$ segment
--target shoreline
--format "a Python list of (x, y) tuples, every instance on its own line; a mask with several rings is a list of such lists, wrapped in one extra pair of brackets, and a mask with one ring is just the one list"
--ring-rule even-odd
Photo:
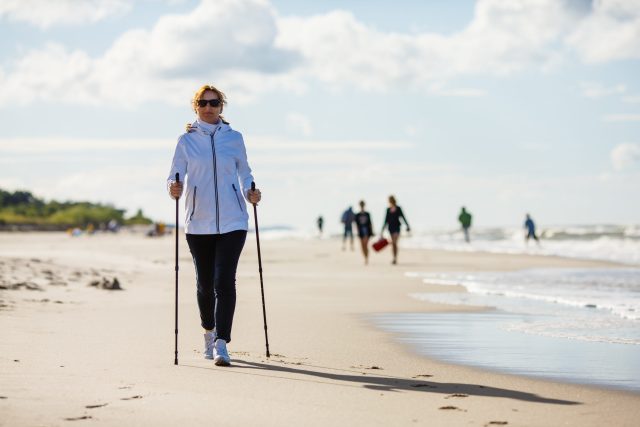
[[(366, 317), (376, 316), (374, 315), (363, 317), (364, 321), (368, 322), (371, 327), (381, 332), (392, 342), (408, 354), (415, 357), (422, 358), (436, 364), (464, 369), (479, 375), (494, 375), (507, 377), (511, 377), (515, 380), (530, 380), (536, 382), (552, 384), (559, 387), (566, 386), (570, 386), (588, 389), (594, 392), (603, 391), (603, 392), (620, 393), (635, 397), (640, 397), (640, 392), (613, 386), (609, 386), (602, 384), (596, 384), (587, 382), (562, 380), (554, 377), (537, 376), (511, 372), (489, 367), (481, 367), (471, 364), (459, 363), (443, 360), (435, 356), (421, 353), (410, 343), (397, 338), (396, 334), (379, 326), (375, 325), (375, 320)], [(459, 313), (456, 311), (446, 311), (446, 309), (436, 314), (443, 313)], [(484, 307), (477, 307), (481, 311)], [(469, 311), (470, 314), (478, 311)], [(410, 313), (401, 313), (404, 314), (412, 314)]]
[[(492, 373), (502, 375), (525, 378), (537, 381), (549, 382), (561, 385), (571, 385), (599, 390), (628, 393), (632, 395), (640, 396), (640, 386), (630, 387), (618, 386), (611, 384), (594, 382), (593, 380), (581, 378), (576, 376), (570, 377), (565, 376), (561, 377), (543, 373), (529, 373), (517, 368), (510, 368), (506, 367), (502, 368), (488, 365), (487, 364), (481, 365), (477, 362), (466, 362), (450, 360), (445, 360), (448, 355), (452, 354), (451, 350), (450, 352), (439, 355), (432, 351), (427, 350), (421, 351), (417, 344), (411, 342), (412, 340), (411, 335), (399, 331), (393, 332), (390, 328), (376, 324), (381, 322), (380, 317), (385, 316), (377, 314), (369, 316), (372, 326), (386, 332), (390, 340), (399, 345), (407, 348), (407, 350), (421, 357), (447, 365), (453, 365), (482, 372)], [(448, 311), (444, 310), (437, 313), (430, 313), (430, 315), (449, 314), (455, 314), (464, 316), (495, 311), (490, 307), (473, 307), (476, 309), (468, 312), (461, 312), (457, 310)], [(420, 313), (412, 313), (398, 312), (391, 315), (412, 315)], [(395, 334), (402, 334), (400, 338)], [(460, 321), (460, 323), (465, 323), (465, 321)]]
[[(278, 241), (261, 239), (271, 360), (265, 358), (255, 240), (248, 238), (238, 270), (238, 300), (233, 340), (230, 344), (232, 368), (216, 368), (199, 356), (202, 338), (193, 289), (194, 275), (185, 241), (180, 244), (180, 366), (173, 367), (173, 238), (150, 238), (137, 235), (94, 236), (78, 239), (56, 234), (0, 234), (0, 256), (4, 263), (39, 259), (43, 270), (53, 268), (60, 277), (82, 271), (82, 280), (63, 286), (41, 285), (46, 291), (1, 291), (3, 301), (16, 300), (0, 312), (0, 326), (6, 334), (0, 346), (0, 366), (6, 378), (0, 412), (8, 425), (62, 425), (70, 418), (89, 417), (94, 424), (125, 425), (141, 421), (163, 425), (209, 421), (214, 412), (222, 424), (281, 425), (283, 419), (307, 424), (400, 425), (419, 423), (488, 425), (491, 421), (520, 425), (634, 425), (640, 415), (640, 395), (630, 392), (537, 379), (449, 363), (422, 356), (366, 319), (375, 313), (472, 311), (468, 308), (416, 301), (407, 295), (425, 289), (421, 281), (404, 277), (404, 271), (420, 267), (427, 271), (460, 270), (487, 271), (496, 265), (511, 271), (525, 266), (608, 265), (612, 263), (474, 253), (468, 254), (402, 249), (398, 266), (390, 266), (390, 253), (373, 254), (370, 265), (364, 268), (359, 252), (340, 252), (340, 240)], [(97, 276), (117, 276), (125, 290), (117, 292), (91, 288), (85, 282), (94, 275), (87, 266), (96, 269)], [(39, 344), (36, 352), (28, 344), (35, 339)]]
[[(640, 393), (640, 372), (634, 360), (640, 360), (640, 349), (637, 331), (637, 306), (631, 303), (626, 305), (626, 311), (601, 300), (584, 300), (585, 296), (566, 299), (568, 294), (531, 290), (529, 281), (550, 280), (569, 277), (573, 280), (583, 274), (590, 278), (587, 287), (595, 280), (602, 287), (604, 278), (614, 277), (616, 281), (629, 280), (637, 286), (638, 267), (616, 262), (605, 261), (595, 264), (583, 259), (589, 264), (579, 267), (530, 268), (506, 272), (495, 271), (486, 273), (462, 272), (423, 274), (415, 271), (405, 272), (405, 276), (422, 282), (429, 288), (406, 296), (418, 300), (450, 305), (451, 310), (440, 313), (389, 313), (372, 316), (377, 327), (397, 332), (403, 337), (396, 340), (407, 345), (421, 355), (441, 361), (511, 375), (521, 375), (529, 378), (636, 393)], [(501, 349), (490, 357), (478, 348)], [(510, 286), (501, 287), (490, 281), (500, 278)], [(578, 327), (575, 318), (589, 325), (588, 333), (584, 326)], [(561, 261), (572, 261), (576, 258), (555, 257)], [(442, 336), (445, 329), (450, 336)], [(471, 327), (475, 333), (467, 332)], [(527, 281), (518, 283), (524, 277)]]

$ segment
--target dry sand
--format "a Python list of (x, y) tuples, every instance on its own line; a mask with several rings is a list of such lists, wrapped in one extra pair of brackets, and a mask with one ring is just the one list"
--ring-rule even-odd
[[(0, 286), (0, 329), (0, 426), (57, 426), (61, 425), (160, 426), (402, 425), (473, 426), (501, 425), (518, 426), (638, 426), (640, 422), (640, 395), (586, 386), (563, 384), (445, 364), (420, 356), (371, 324), (367, 315), (388, 312), (423, 312), (470, 310), (413, 300), (407, 294), (439, 289), (404, 276), (405, 271), (507, 270), (537, 267), (602, 266), (607, 264), (547, 257), (403, 250), (398, 267), (390, 265), (389, 253), (373, 254), (371, 264), (365, 268), (358, 252), (341, 252), (339, 241), (262, 241), (262, 248), (271, 359), (265, 355), (255, 239), (248, 239), (239, 268), (237, 311), (230, 346), (233, 367), (217, 367), (201, 356), (202, 337), (196, 303), (193, 267), (186, 245), (181, 237), (179, 366), (174, 366), (174, 303), (173, 237), (153, 238), (127, 234), (72, 237), (58, 233), (0, 233)], [(112, 284), (116, 277), (124, 290), (104, 290), (102, 283)]]

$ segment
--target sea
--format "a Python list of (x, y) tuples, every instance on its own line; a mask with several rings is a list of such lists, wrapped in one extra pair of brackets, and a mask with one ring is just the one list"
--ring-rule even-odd
[(411, 269), (404, 271), (407, 277), (420, 279), (426, 284), (442, 285), (438, 293), (428, 292), (406, 295), (417, 300), (478, 307), (478, 311), (451, 313), (409, 313), (376, 315), (372, 318), (375, 324), (393, 334), (420, 353), (446, 362), (463, 364), (501, 372), (631, 391), (640, 393), (640, 226), (591, 225), (587, 226), (562, 226), (547, 228), (541, 234), (540, 243), (526, 242), (521, 228), (489, 228), (473, 230), (470, 243), (465, 243), (460, 230), (432, 230), (401, 240), (402, 246), (450, 251), (545, 255), (614, 262), (615, 266), (604, 268), (538, 268), (515, 271), (473, 272), (451, 271), (435, 273)]

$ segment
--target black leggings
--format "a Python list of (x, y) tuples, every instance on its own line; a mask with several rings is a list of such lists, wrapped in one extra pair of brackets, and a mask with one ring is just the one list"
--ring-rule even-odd
[(231, 342), (231, 331), (236, 301), (235, 277), (238, 261), (246, 239), (247, 232), (243, 230), (237, 230), (223, 234), (209, 234), (205, 235), (187, 234), (186, 238), (192, 255), (196, 271), (197, 289), (197, 298), (200, 314), (202, 327), (207, 330), (216, 329), (216, 335), (227, 342)]

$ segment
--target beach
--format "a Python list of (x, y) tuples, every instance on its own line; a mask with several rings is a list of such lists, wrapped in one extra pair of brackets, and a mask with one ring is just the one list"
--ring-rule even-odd
[(201, 356), (202, 337), (195, 295), (195, 273), (186, 243), (180, 235), (179, 366), (174, 366), (174, 237), (148, 238), (141, 234), (122, 233), (72, 237), (62, 233), (0, 233), (0, 325), (4, 337), (0, 342), (0, 426), (122, 425), (333, 425), (552, 426), (636, 426), (640, 417), (640, 393), (515, 375), (446, 362), (420, 354), (397, 334), (376, 326), (376, 316), (412, 313), (481, 313), (488, 308), (424, 300), (409, 295), (442, 292), (442, 285), (429, 284), (407, 272), (505, 272), (547, 268), (613, 268), (618, 265), (602, 261), (519, 254), (503, 254), (403, 248), (398, 265), (392, 267), (388, 251), (372, 255), (369, 266), (364, 266), (359, 252), (341, 251), (338, 239), (260, 239), (271, 357), (266, 359), (256, 244), (250, 233), (238, 268), (237, 283), (238, 299), (231, 344), (232, 367), (217, 367)]

